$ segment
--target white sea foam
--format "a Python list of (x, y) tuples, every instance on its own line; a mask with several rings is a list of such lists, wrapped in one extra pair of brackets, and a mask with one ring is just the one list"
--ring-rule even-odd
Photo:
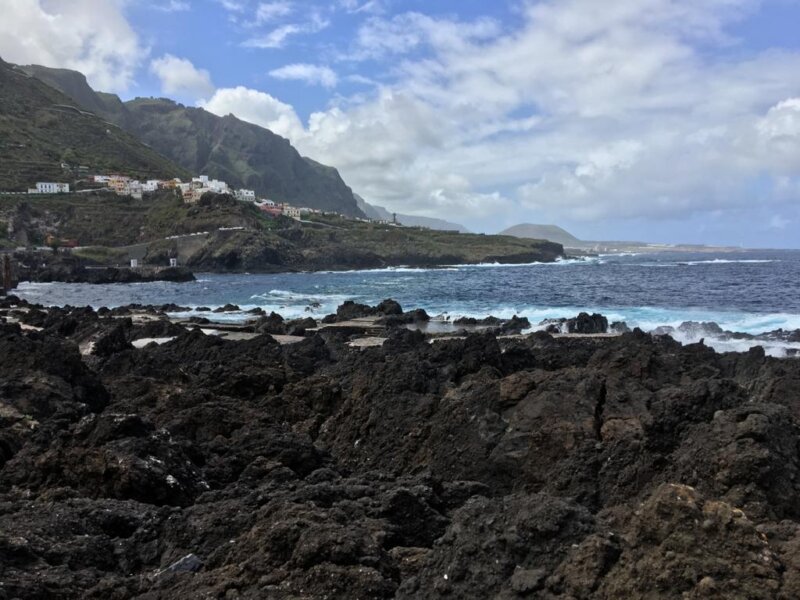
[(601, 256), (586, 256), (588, 257), (564, 258), (558, 258), (554, 261), (550, 262), (507, 263), (492, 262), (490, 263), (481, 263), (458, 265), (450, 265), (451, 270), (483, 268), (510, 268), (533, 267), (544, 266), (548, 267), (557, 266), (566, 266), (582, 264), (604, 264), (605, 262)]
[(781, 261), (777, 259), (721, 259), (718, 258), (710, 260), (686, 261), (685, 262), (679, 261), (678, 264), (692, 266), (704, 265), (731, 264), (755, 264), (779, 262)]
[(424, 267), (402, 266), (368, 269), (347, 270), (325, 271), (314, 272), (317, 274), (332, 275), (341, 275), (365, 273), (365, 274), (382, 273), (416, 273), (442, 271), (458, 271), (458, 266), (450, 265), (439, 267)]

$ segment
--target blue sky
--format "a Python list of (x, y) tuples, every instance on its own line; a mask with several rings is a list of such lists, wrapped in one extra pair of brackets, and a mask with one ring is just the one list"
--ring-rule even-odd
[(287, 137), (302, 153), (339, 169), (349, 186), (370, 201), (397, 211), (456, 220), (476, 231), (492, 232), (519, 222), (554, 222), (587, 239), (610, 238), (770, 247), (800, 247), (800, 0), (515, 0), (504, 2), (469, 0), (0, 0), (6, 19), (0, 25), (0, 55), (6, 60), (80, 69), (96, 89), (114, 91), (123, 97), (166, 96), (222, 114), (233, 113)]

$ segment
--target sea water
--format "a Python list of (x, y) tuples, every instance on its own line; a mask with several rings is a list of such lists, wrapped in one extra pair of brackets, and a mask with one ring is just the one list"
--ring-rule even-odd
[[(257, 307), (289, 317), (326, 315), (347, 299), (373, 305), (386, 297), (396, 299), (406, 308), (424, 308), (429, 314), (454, 318), (460, 316), (526, 316), (534, 324), (548, 318), (571, 317), (581, 311), (600, 312), (611, 321), (625, 321), (628, 325), (649, 331), (664, 325), (676, 326), (685, 321), (714, 321), (726, 330), (756, 334), (778, 329), (800, 329), (800, 251), (746, 251), (731, 253), (667, 253), (607, 255), (542, 263), (515, 265), (491, 264), (424, 269), (402, 267), (357, 271), (279, 274), (198, 274), (196, 282), (95, 285), (52, 283), (48, 284), (22, 283), (17, 293), (28, 300), (48, 305), (115, 306), (132, 303), (215, 307), (230, 303), (240, 305), (242, 312), (214, 316), (234, 321), (250, 317), (243, 311)], [(719, 350), (743, 350), (753, 342), (705, 339)], [(799, 344), (772, 344), (768, 351), (779, 356)], [(180, 315), (197, 314), (193, 310)], [(680, 341), (697, 341), (687, 337)]]

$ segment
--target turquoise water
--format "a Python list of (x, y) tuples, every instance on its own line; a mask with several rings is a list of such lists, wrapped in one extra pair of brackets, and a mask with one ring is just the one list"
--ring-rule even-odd
[[(664, 253), (603, 256), (548, 264), (456, 266), (439, 269), (388, 268), (379, 270), (265, 275), (238, 274), (234, 275), (198, 274), (197, 282), (182, 284), (160, 282), (134, 285), (22, 284), (18, 293), (27, 299), (49, 305), (113, 306), (131, 303), (160, 304), (171, 302), (187, 306), (218, 306), (231, 302), (245, 309), (260, 307), (288, 316), (329, 314), (346, 299), (372, 304), (389, 297), (397, 299), (406, 308), (423, 308), (433, 315), (462, 316), (527, 316), (534, 324), (545, 318), (573, 316), (582, 310), (601, 312), (611, 320), (621, 320), (649, 331), (661, 325), (676, 325), (688, 320), (717, 322), (725, 329), (750, 333), (800, 328), (800, 251), (750, 251), (731, 254), (686, 254)], [(246, 318), (235, 312), (223, 317), (234, 320)]]

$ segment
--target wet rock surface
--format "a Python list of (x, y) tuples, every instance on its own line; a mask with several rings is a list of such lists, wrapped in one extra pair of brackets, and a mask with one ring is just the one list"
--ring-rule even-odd
[[(544, 332), (504, 339), (489, 331), (432, 343), (423, 333), (396, 326), (381, 346), (353, 349), (338, 337), (310, 333), (296, 344), (281, 346), (266, 333), (273, 327), (285, 331), (288, 323), (272, 315), (260, 318), (263, 334), (244, 341), (228, 341), (169, 322), (135, 323), (123, 312), (21, 307), (18, 317), (30, 326), (0, 323), (0, 598), (548, 598), (800, 598), (800, 360), (768, 358), (758, 348), (742, 354), (718, 354), (701, 344), (686, 345), (635, 330), (616, 337), (552, 337)], [(163, 335), (174, 340), (137, 349), (130, 341)], [(380, 314), (395, 318), (408, 314), (386, 303)], [(350, 318), (363, 309), (348, 305), (339, 318)]]

